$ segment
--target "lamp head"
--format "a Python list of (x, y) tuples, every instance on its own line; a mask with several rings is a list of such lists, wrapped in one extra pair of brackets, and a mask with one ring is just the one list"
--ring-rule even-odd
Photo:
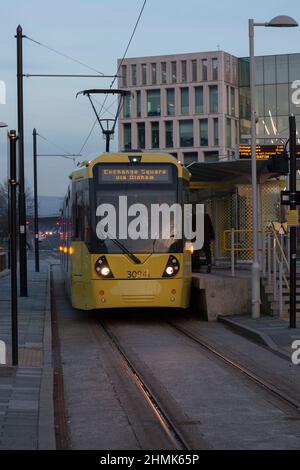
[(298, 22), (297, 24), (296, 20), (289, 16), (284, 15), (280, 15), (275, 17), (274, 17), (270, 22), (266, 24), (266, 26), (271, 27), (296, 27), (298, 26)]

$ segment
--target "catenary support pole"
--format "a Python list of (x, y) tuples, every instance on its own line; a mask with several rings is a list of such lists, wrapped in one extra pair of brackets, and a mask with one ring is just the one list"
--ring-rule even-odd
[(10, 143), (10, 177), (9, 181), (10, 185), (10, 242), (11, 264), (11, 325), (12, 347), (12, 363), (14, 366), (18, 365), (18, 321), (17, 278), (17, 214), (16, 193), (17, 179), (16, 148), (17, 138), (15, 130), (11, 130), (8, 135)]
[(20, 295), (25, 298), (28, 294), (27, 285), (27, 254), (26, 231), (26, 209), (25, 186), (24, 163), (24, 121), (23, 98), (23, 33), (21, 25), (17, 26), (17, 32), (16, 36), (17, 40), (17, 97), (18, 119), (18, 141), (19, 145), (18, 149), (19, 153), (18, 158), (19, 184), (19, 252), (20, 274)]
[(34, 183), (34, 236), (35, 258), (35, 272), (40, 272), (39, 249), (39, 233), (38, 210), (38, 199), (37, 176), (37, 132), (35, 128), (33, 130), (33, 161)]

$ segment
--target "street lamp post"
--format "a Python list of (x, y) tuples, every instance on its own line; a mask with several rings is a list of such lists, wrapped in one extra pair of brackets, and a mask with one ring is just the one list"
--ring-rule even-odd
[(260, 306), (261, 302), (260, 295), (260, 276), (259, 253), (259, 238), (258, 229), (259, 225), (258, 214), (258, 199), (257, 176), (256, 153), (256, 118), (257, 118), (255, 110), (255, 68), (254, 45), (254, 28), (258, 26), (269, 27), (295, 27), (299, 25), (294, 19), (288, 16), (277, 16), (267, 23), (255, 23), (253, 19), (249, 19), (249, 43), (250, 65), (250, 91), (251, 99), (250, 103), (251, 111), (251, 167), (252, 181), (253, 221), (253, 252), (252, 275), (252, 318), (260, 318)]

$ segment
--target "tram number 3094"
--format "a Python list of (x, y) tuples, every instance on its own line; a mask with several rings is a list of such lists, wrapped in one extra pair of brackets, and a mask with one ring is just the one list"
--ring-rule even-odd
[(130, 279), (142, 279), (149, 278), (150, 276), (149, 270), (142, 271), (140, 270), (138, 271), (127, 271), (127, 278)]

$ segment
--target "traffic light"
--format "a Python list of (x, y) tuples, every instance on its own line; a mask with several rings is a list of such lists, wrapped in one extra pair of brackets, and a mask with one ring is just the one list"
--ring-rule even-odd
[(268, 158), (267, 164), (267, 168), (270, 173), (287, 174), (289, 173), (289, 158), (286, 152), (279, 155), (272, 156)]

